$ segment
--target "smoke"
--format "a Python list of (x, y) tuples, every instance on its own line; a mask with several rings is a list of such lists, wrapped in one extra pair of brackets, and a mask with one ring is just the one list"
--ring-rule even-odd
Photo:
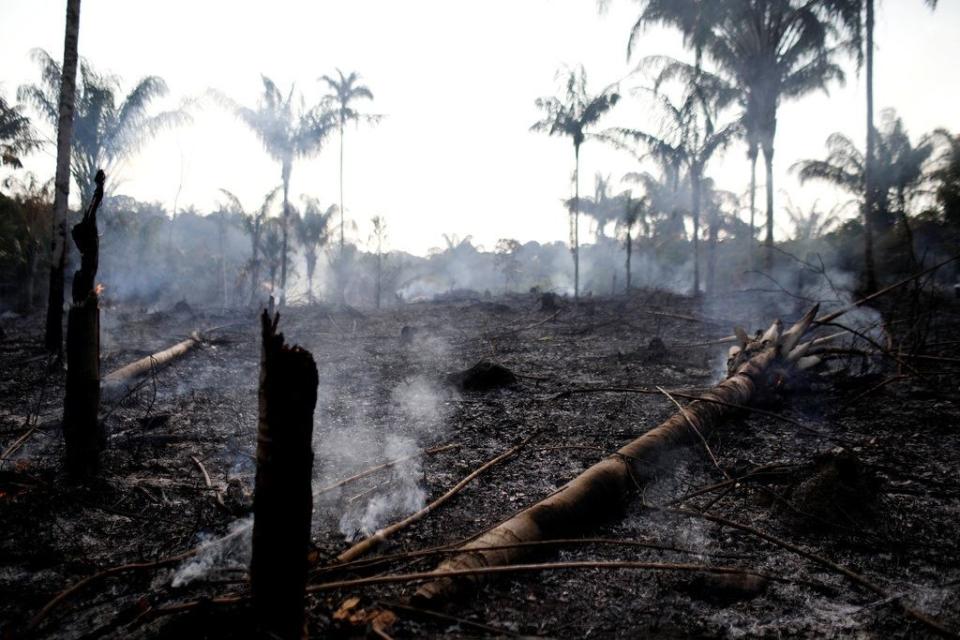
[(199, 542), (200, 551), (174, 571), (170, 581), (172, 587), (177, 588), (206, 577), (212, 572), (231, 565), (245, 568), (249, 566), (252, 544), (253, 516), (232, 522), (225, 536), (217, 537), (211, 534), (201, 535)]

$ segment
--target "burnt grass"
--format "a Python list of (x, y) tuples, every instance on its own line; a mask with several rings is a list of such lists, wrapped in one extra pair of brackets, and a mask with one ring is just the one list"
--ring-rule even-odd
[[(881, 584), (894, 598), (885, 601), (834, 572), (739, 530), (648, 509), (724, 479), (697, 442), (660, 463), (658, 478), (611, 520), (582, 523), (585, 536), (650, 542), (670, 549), (592, 544), (569, 545), (540, 551), (532, 561), (628, 560), (737, 566), (785, 578), (757, 586), (700, 574), (590, 568), (498, 576), (442, 610), (450, 620), (395, 606), (391, 637), (514, 635), (560, 637), (924, 637), (932, 632), (905, 616), (896, 603), (907, 602), (960, 631), (960, 390), (957, 383), (960, 307), (952, 299), (924, 303), (931, 316), (909, 319), (909, 298), (889, 298), (879, 307), (897, 342), (922, 325), (928, 359), (910, 359), (905, 369), (890, 360), (848, 356), (832, 365), (841, 371), (792, 380), (765, 408), (804, 423), (807, 429), (767, 415), (741, 412), (709, 437), (710, 448), (725, 471), (736, 477), (760, 465), (773, 465), (764, 474), (686, 501), (685, 506), (746, 523), (834, 560)], [(751, 331), (800, 317), (804, 303), (733, 295), (711, 305), (666, 293), (641, 292), (628, 299), (592, 299), (577, 307), (563, 300), (558, 313), (541, 312), (534, 296), (416, 303), (375, 312), (306, 305), (281, 313), (280, 327), (289, 341), (313, 351), (321, 377), (315, 429), (315, 490), (415, 448), (454, 443), (460, 446), (376, 474), (315, 497), (311, 582), (431, 570), (438, 557), (402, 560), (352, 572), (324, 569), (349, 544), (344, 535), (373, 504), (391, 504), (412, 494), (432, 501), (480, 465), (537, 432), (517, 456), (493, 467), (448, 503), (377, 549), (377, 555), (417, 550), (467, 539), (555, 490), (605, 455), (677, 411), (666, 396), (623, 393), (556, 394), (577, 387), (616, 386), (694, 390), (708, 388), (721, 379), (727, 346), (682, 346), (726, 336), (736, 321)], [(55, 605), (31, 630), (28, 620), (65, 588), (108, 567), (166, 559), (226, 535), (249, 521), (255, 468), (259, 323), (253, 311), (218, 312), (180, 306), (160, 313), (110, 306), (103, 311), (103, 373), (180, 341), (194, 330), (217, 327), (212, 340), (123, 393), (105, 397), (101, 409), (109, 436), (98, 478), (76, 484), (62, 472), (63, 371), (43, 355), (39, 316), (5, 320), (0, 352), (0, 451), (35, 429), (0, 465), (0, 638), (244, 637), (251, 627), (247, 600), (225, 605), (210, 598), (248, 594), (245, 535), (240, 534), (191, 560), (119, 573), (92, 582)], [(314, 593), (306, 601), (311, 636), (363, 636), (365, 615), (411, 596), (414, 584), (397, 584)], [(477, 391), (452, 390), (446, 379), (484, 359), (505, 366), (518, 378), (506, 387)], [(335, 613), (349, 596), (359, 596), (354, 625)], [(651, 312), (717, 319), (696, 321)]]

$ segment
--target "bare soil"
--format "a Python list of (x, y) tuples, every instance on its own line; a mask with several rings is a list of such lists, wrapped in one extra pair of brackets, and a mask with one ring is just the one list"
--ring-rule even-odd
[[(743, 413), (710, 437), (709, 446), (726, 472), (736, 477), (760, 465), (779, 465), (766, 474), (689, 500), (684, 505), (752, 525), (841, 563), (881, 584), (896, 598), (885, 602), (830, 571), (743, 532), (649, 509), (724, 479), (697, 442), (662, 464), (658, 479), (610, 522), (583, 523), (584, 536), (649, 542), (670, 549), (581, 543), (542, 551), (537, 561), (640, 560), (736, 566), (785, 578), (759, 585), (671, 571), (582, 569), (499, 576), (443, 610), (448, 619), (398, 606), (416, 587), (402, 584), (315, 593), (307, 598), (310, 635), (364, 635), (368, 627), (334, 619), (345, 598), (361, 596), (357, 609), (394, 611), (390, 637), (502, 635), (573, 637), (924, 637), (931, 632), (903, 615), (895, 600), (908, 602), (960, 631), (960, 389), (958, 385), (960, 306), (943, 299), (924, 326), (926, 353), (943, 359), (875, 360), (852, 356), (833, 366), (844, 371), (793, 382), (764, 408), (801, 422), (807, 428), (763, 414)], [(315, 497), (311, 584), (345, 578), (431, 570), (439, 557), (408, 559), (352, 572), (324, 568), (364, 526), (387, 524), (446, 491), (475, 468), (535, 433), (540, 434), (517, 455), (481, 476), (450, 502), (378, 549), (378, 555), (417, 550), (467, 539), (563, 485), (591, 464), (677, 411), (664, 395), (611, 392), (556, 395), (572, 388), (612, 386), (695, 391), (713, 386), (724, 374), (725, 345), (687, 346), (728, 335), (734, 321), (756, 331), (780, 315), (786, 323), (802, 314), (804, 302), (732, 296), (711, 305), (669, 294), (644, 292), (627, 299), (598, 299), (544, 313), (533, 296), (420, 303), (377, 312), (309, 306), (281, 313), (280, 330), (315, 355), (321, 379), (315, 429), (315, 489), (410, 452), (450, 442), (460, 446), (391, 468)], [(246, 583), (249, 532), (242, 532), (191, 559), (158, 568), (126, 571), (93, 582), (61, 601), (30, 631), (27, 623), (54, 595), (107, 567), (168, 559), (249, 524), (256, 440), (259, 325), (254, 313), (199, 311), (184, 305), (159, 314), (114, 307), (103, 310), (103, 373), (212, 327), (214, 340), (145, 379), (138, 387), (104, 400), (102, 411), (109, 436), (100, 477), (84, 485), (71, 482), (62, 471), (63, 372), (43, 355), (38, 318), (7, 319), (0, 348), (0, 452), (35, 426), (35, 431), (0, 466), (0, 638), (243, 638), (250, 627)], [(485, 359), (509, 368), (519, 381), (502, 388), (468, 392), (450, 387), (446, 378)], [(891, 300), (880, 310), (891, 331), (906, 330), (902, 304)], [(232, 605), (209, 600), (224, 595), (242, 596)]]

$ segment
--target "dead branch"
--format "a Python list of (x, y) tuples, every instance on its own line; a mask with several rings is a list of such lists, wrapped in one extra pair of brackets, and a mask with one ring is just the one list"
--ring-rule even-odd
[[(424, 582), (440, 579), (497, 574), (549, 571), (571, 569), (602, 569), (609, 570), (624, 569), (713, 573), (721, 574), (747, 575), (783, 583), (796, 583), (797, 581), (777, 575), (732, 566), (679, 563), (635, 561), (568, 561), (563, 562), (485, 566), (467, 569), (445, 570), (437, 570), (430, 572), (388, 575), (351, 579), (308, 585), (307, 592), (312, 593), (375, 585), (414, 582)], [(423, 601), (414, 595), (415, 601)]]

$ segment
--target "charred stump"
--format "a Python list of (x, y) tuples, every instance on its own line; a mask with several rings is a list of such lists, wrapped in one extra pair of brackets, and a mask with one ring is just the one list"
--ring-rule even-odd
[(81, 221), (72, 228), (72, 236), (81, 256), (80, 269), (75, 273), (72, 288), (72, 304), (68, 313), (66, 349), (67, 367), (63, 423), (67, 468), (72, 473), (83, 476), (95, 472), (99, 465), (99, 454), (105, 444), (105, 433), (98, 419), (100, 395), (100, 338), (99, 293), (95, 286), (99, 255), (99, 244), (96, 214), (103, 197), (105, 176), (102, 170), (97, 172), (95, 193)]
[(304, 637), (304, 603), (312, 510), (312, 446), (313, 416), (317, 398), (318, 372), (312, 355), (299, 347), (285, 346), (283, 333), (277, 333), (279, 313), (271, 318), (265, 310), (262, 315), (262, 345), (259, 390), (259, 413), (251, 579), (254, 610), (260, 630), (267, 636), (287, 639)]

